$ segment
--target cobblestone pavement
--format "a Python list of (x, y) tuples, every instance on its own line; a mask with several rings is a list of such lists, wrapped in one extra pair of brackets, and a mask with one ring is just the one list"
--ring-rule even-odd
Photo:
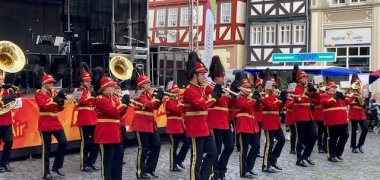
[[(261, 172), (262, 158), (257, 159), (255, 167), (255, 171), (259, 173), (258, 179), (367, 179), (380, 179), (380, 160), (379, 156), (380, 152), (380, 136), (369, 131), (365, 147), (365, 153), (353, 154), (349, 149), (349, 142), (347, 143), (344, 155), (344, 162), (334, 163), (327, 161), (325, 154), (319, 154), (315, 147), (312, 157), (317, 166), (304, 168), (295, 165), (296, 156), (289, 153), (289, 141), (287, 141), (278, 162), (283, 167), (283, 171), (275, 174), (268, 174)], [(12, 162), (10, 164), (13, 169), (13, 173), (0, 173), (0, 179), (10, 179), (14, 180), (21, 179), (41, 179), (41, 159), (28, 159)], [(96, 180), (101, 178), (99, 172), (86, 173), (79, 171), (79, 153), (66, 155), (63, 170), (67, 176), (59, 178), (57, 174), (52, 174), (56, 179), (79, 180)], [(172, 180), (189, 179), (188, 172), (189, 168), (185, 170), (181, 172), (173, 172), (169, 171), (169, 144), (164, 141), (161, 151), (157, 171), (160, 175), (160, 179)], [(123, 179), (130, 180), (135, 179), (135, 164), (137, 147), (133, 146), (126, 149), (125, 154), (125, 160), (126, 164), (123, 169)], [(229, 161), (227, 175), (228, 179), (239, 179), (239, 154), (235, 149)], [(184, 164), (189, 167), (190, 162), (189, 160), (190, 154), (188, 156)], [(261, 152), (264, 146), (262, 141)], [(52, 165), (53, 159), (50, 160)], [(99, 167), (99, 159), (97, 163)]]

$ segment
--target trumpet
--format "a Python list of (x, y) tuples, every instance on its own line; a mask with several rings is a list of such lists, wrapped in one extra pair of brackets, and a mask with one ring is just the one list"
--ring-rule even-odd
[[(179, 95), (180, 94), (176, 94), (165, 91), (163, 91), (164, 95), (167, 96), (174, 98), (178, 97)], [(152, 91), (158, 91), (158, 89), (156, 88), (151, 88)]]
[[(222, 87), (223, 92), (226, 93), (230, 94), (236, 97), (239, 97), (240, 95), (240, 94), (233, 91), (228, 88), (224, 87)], [(215, 82), (207, 82), (210, 86), (214, 88), (216, 84)], [(242, 87), (239, 87), (239, 89), (240, 91)]]
[[(145, 107), (145, 105), (132, 99), (129, 99), (130, 103), (129, 105), (131, 105), (132, 103), (132, 105), (141, 107), (143, 110)], [(114, 90), (113, 93), (114, 94), (121, 98), (122, 96), (123, 98), (123, 94), (115, 92)]]

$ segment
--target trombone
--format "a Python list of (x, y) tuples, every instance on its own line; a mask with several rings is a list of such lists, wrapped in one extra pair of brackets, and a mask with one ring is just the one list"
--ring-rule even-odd
[[(143, 104), (133, 99), (128, 100), (130, 101), (130, 104), (129, 105), (133, 104), (132, 105), (141, 107), (143, 110), (145, 108), (145, 104)], [(113, 91), (113, 95), (114, 94), (121, 98), (122, 96), (123, 98), (123, 94), (119, 93), (118, 93), (115, 91)]]

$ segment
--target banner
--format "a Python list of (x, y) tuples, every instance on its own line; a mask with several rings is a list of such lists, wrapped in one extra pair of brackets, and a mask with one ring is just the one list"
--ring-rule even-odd
[[(39, 109), (36, 103), (34, 98), (22, 98), (22, 107), (14, 110), (13, 111), (14, 118), (13, 119), (13, 135), (14, 137), (12, 149), (16, 149), (29, 147), (38, 146), (42, 145), (41, 140), (40, 133), (38, 129)], [(80, 136), (79, 129), (76, 125), (78, 112), (76, 106), (72, 101), (68, 101), (65, 105), (64, 110), (58, 113), (59, 119), (64, 129), (68, 142), (73, 141), (80, 140)], [(166, 127), (166, 117), (165, 102), (163, 102), (159, 109), (154, 113), (156, 122), (158, 127)], [(134, 114), (134, 110), (132, 107), (128, 107), (126, 114), (123, 118), (125, 118), (128, 132), (131, 132), (130, 128), (129, 128), (132, 123), (133, 118)], [(0, 150), (2, 150), (4, 142), (3, 144), (1, 141)], [(54, 144), (57, 142), (55, 138), (52, 138)]]
[(205, 30), (204, 50), (203, 62), (207, 68), (209, 68), (213, 54), (213, 42), (214, 34), (215, 14), (212, 8), (215, 8), (215, 0), (207, 0), (206, 5), (206, 11)]

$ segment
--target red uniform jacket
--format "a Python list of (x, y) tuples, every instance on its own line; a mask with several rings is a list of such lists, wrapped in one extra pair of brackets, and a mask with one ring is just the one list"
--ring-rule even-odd
[(353, 95), (355, 96), (349, 98), (350, 106), (349, 112), (348, 114), (348, 118), (351, 120), (363, 120), (363, 121), (367, 119), (364, 109), (360, 104), (355, 98), (356, 95)]
[(183, 112), (184, 108), (183, 105), (179, 104), (179, 101), (171, 98), (167, 101), (166, 102), (166, 112), (167, 118), (166, 133), (171, 134), (180, 134), (185, 132), (184, 129), (184, 125)]
[(230, 129), (229, 122), (230, 122), (229, 115), (229, 104), (230, 98), (226, 96), (223, 96), (217, 100), (214, 105), (214, 106), (208, 109), (208, 122), (209, 128), (214, 129), (223, 129), (225, 130)]
[[(37, 104), (39, 108), (40, 114), (38, 124), (38, 130), (41, 131), (55, 131), (60, 130), (63, 128), (58, 118), (57, 113), (58, 112), (62, 111), (64, 108), (60, 106), (57, 105), (57, 103), (53, 102), (53, 97), (51, 93), (47, 92), (45, 93), (40, 90), (37, 90), (35, 95), (35, 99)], [(55, 96), (58, 92), (59, 91), (54, 91)]]
[(98, 96), (97, 96), (95, 104), (96, 106), (97, 117), (97, 121), (95, 130), (94, 139), (95, 143), (104, 144), (120, 143), (121, 141), (120, 126), (120, 119), (125, 112), (127, 106), (125, 105), (121, 105), (118, 107), (113, 104), (111, 97), (108, 97), (100, 95)]
[(197, 85), (190, 83), (186, 88), (183, 94), (183, 102), (185, 105), (185, 119), (186, 135), (189, 137), (202, 137), (210, 135), (210, 130), (208, 126), (207, 120), (208, 114), (208, 108), (212, 106), (215, 102), (215, 99), (211, 98), (206, 98), (203, 88)]
[(96, 125), (97, 113), (96, 115), (95, 108), (95, 97), (92, 97), (90, 91), (84, 88), (78, 88), (78, 91), (84, 92), (83, 93), (78, 102), (78, 107), (77, 124), (78, 126), (89, 125)]
[(144, 108), (137, 106), (135, 108), (135, 112), (131, 127), (133, 131), (142, 132), (154, 132), (156, 128), (156, 126), (154, 116), (154, 110), (158, 109), (160, 107), (160, 103), (159, 100), (152, 98), (152, 94), (151, 93), (143, 92), (136, 101), (140, 103), (145, 105), (145, 107)]
[(292, 98), (287, 98), (286, 105), (285, 103), (286, 115), (285, 120), (286, 124), (290, 125), (294, 125), (295, 123), (295, 121), (293, 117), (293, 107), (294, 103)]
[(338, 99), (340, 100), (336, 100), (333, 98), (333, 94), (327, 93), (326, 93), (321, 100), (322, 106), (323, 106), (324, 120), (324, 125), (327, 126), (331, 126), (335, 125), (346, 124), (348, 123), (347, 114), (347, 110), (346, 106), (348, 105), (349, 101), (348, 99), (344, 100)]
[[(112, 103), (115, 107), (121, 108), (122, 106), (123, 108), (120, 97), (118, 95), (114, 95), (111, 97)], [(125, 114), (126, 113), (122, 114), (120, 118), (120, 122), (119, 125), (122, 126), (126, 126), (125, 117), (124, 119)]]
[[(0, 126), (11, 125), (13, 121), (13, 110), (10, 111), (0, 116)], [(10, 93), (9, 89), (0, 88), (0, 100), (3, 97), (10, 95)], [(0, 108), (4, 106), (5, 105), (4, 103), (0, 101)], [(20, 95), (17, 91), (16, 96), (16, 97), (20, 97)]]
[(255, 119), (254, 114), (254, 110), (255, 100), (249, 99), (241, 94), (235, 104), (235, 106), (238, 110), (237, 109), (236, 122), (236, 132), (239, 133), (249, 133), (253, 134), (259, 132), (259, 127), (256, 120)]
[(294, 92), (292, 94), (294, 99), (293, 113), (298, 115), (296, 116), (294, 116), (296, 122), (297, 121), (309, 121), (313, 119), (310, 106), (311, 99), (308, 96), (304, 95), (304, 93), (306, 89), (307, 88), (300, 85), (297, 85)]
[(255, 104), (254, 108), (255, 114), (255, 119), (257, 122), (261, 122), (263, 118), (262, 113), (262, 108), (260, 104)]
[(324, 115), (322, 109), (323, 109), (322, 107), (321, 100), (325, 94), (326, 93), (316, 92), (318, 93), (314, 93), (312, 97), (312, 100), (315, 106), (314, 109), (313, 115), (313, 119), (316, 121), (323, 121), (324, 119)]
[(281, 123), (279, 117), (279, 111), (283, 106), (282, 102), (275, 97), (273, 93), (269, 94), (269, 95), (262, 97), (261, 102), (262, 100), (262, 113), (263, 117), (262, 124), (262, 128), (265, 130), (276, 130), (281, 128)]

